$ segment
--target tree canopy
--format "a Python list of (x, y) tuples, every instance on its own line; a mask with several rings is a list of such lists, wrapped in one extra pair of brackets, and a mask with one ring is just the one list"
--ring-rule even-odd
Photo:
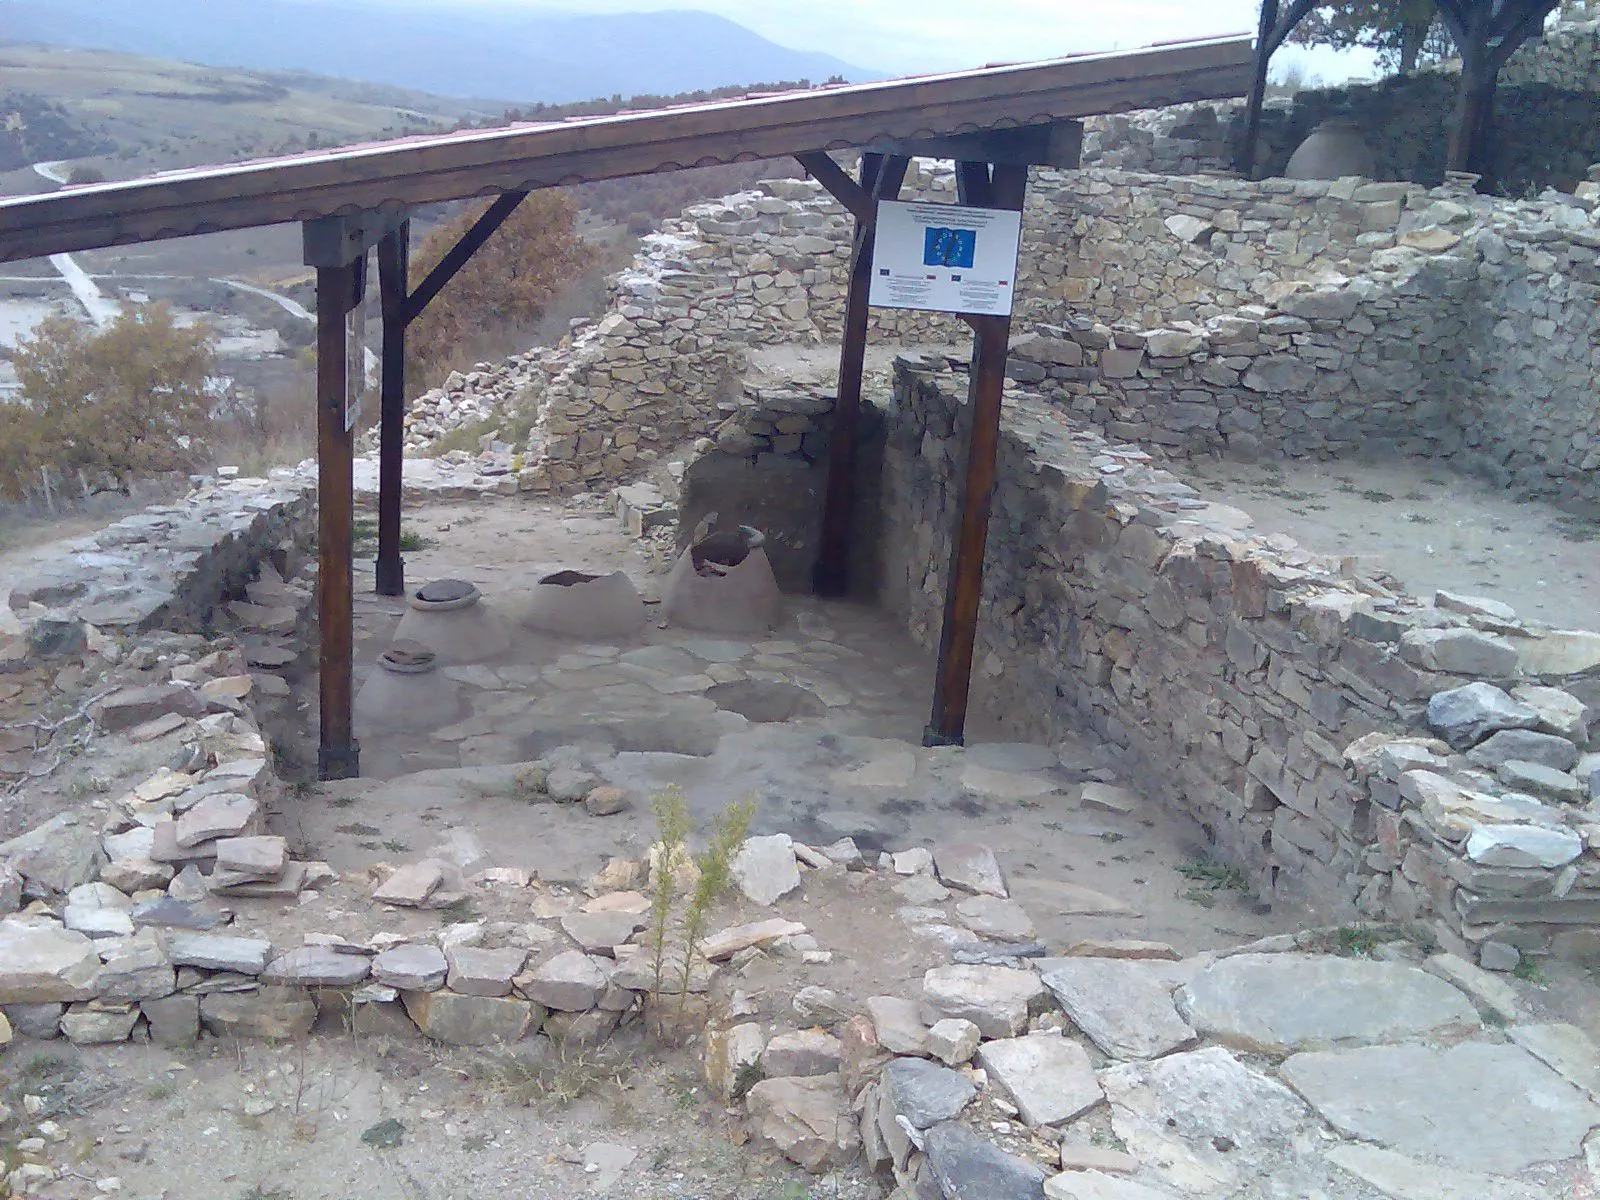
[(1438, 15), (1435, 0), (1348, 0), (1344, 3), (1319, 5), (1306, 15), (1288, 36), (1290, 41), (1304, 45), (1328, 45), (1340, 48), (1368, 48), (1377, 51), (1379, 60), (1386, 68), (1409, 72), (1425, 60), (1444, 58), (1454, 47)]
[[(414, 322), (407, 333), (408, 374), (419, 390), (437, 384), (453, 369), (527, 345), (559, 291), (579, 278), (595, 260), (597, 252), (576, 233), (577, 211), (569, 195), (553, 188), (531, 192)], [(487, 204), (475, 204), (429, 234), (411, 258), (411, 285), (417, 285), (482, 214)]]
[(1307, 0), (1262, 0), (1256, 77), (1241, 158), (1244, 169), (1252, 165), (1268, 60), (1285, 40), (1348, 46), (1368, 45), (1395, 56), (1394, 63), (1404, 66), (1410, 53), (1425, 54), (1435, 26), (1432, 17), (1418, 40), (1425, 12), (1432, 12), (1462, 59), (1456, 106), (1451, 118), (1446, 169), (1484, 173), (1498, 72), (1518, 47), (1541, 33), (1546, 18), (1563, 0), (1345, 0), (1330, 4)]
[(60, 315), (46, 319), (10, 353), (20, 384), (20, 404), (7, 405), (5, 421), (0, 423), (0, 489), (15, 495), (38, 484), (41, 466), (58, 478), (74, 479), (81, 470), (91, 482), (109, 477), (120, 485), (137, 476), (185, 469), (196, 460), (215, 401), (215, 334), (206, 326), (181, 327), (166, 304), (129, 306), (104, 330)]

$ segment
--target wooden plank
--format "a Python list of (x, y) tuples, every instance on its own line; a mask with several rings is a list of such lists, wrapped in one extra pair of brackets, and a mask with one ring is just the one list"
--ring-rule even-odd
[(352, 435), (345, 427), (348, 382), (346, 324), (356, 284), (354, 266), (350, 264), (317, 268), (318, 558), (320, 740), (318, 760), (319, 779), (353, 778), (359, 774), (359, 748), (352, 734), (353, 606), (352, 561), (353, 470)]
[(826, 153), (818, 151), (796, 154), (795, 158), (837, 201), (859, 221), (869, 221), (873, 219), (873, 209), (870, 199), (859, 183), (855, 180)]
[(72, 250), (300, 220), (360, 210), (395, 210), (415, 204), (719, 163), (1032, 125), (1109, 112), (1241, 95), (1250, 85), (1250, 40), (1238, 38), (1129, 53), (1103, 55), (603, 118), (553, 125), (457, 133), (234, 166), (193, 169), (144, 180), (85, 186), (51, 194), (0, 201), (0, 261)]
[[(987, 533), (997, 472), (997, 458), (1003, 389), (1011, 322), (1009, 317), (978, 316), (971, 319), (975, 332), (969, 387), (970, 426), (967, 464), (960, 512), (946, 584), (946, 601), (941, 631), (931, 716), (924, 734), (924, 745), (961, 745), (963, 741), (982, 592)], [(993, 168), (992, 179), (983, 179), (992, 206), (1021, 211), (1025, 197), (1027, 168), (1005, 165)], [(988, 167), (958, 163), (958, 179), (967, 179), (975, 188), (980, 176), (989, 176)]]
[(379, 595), (400, 596), (405, 595), (404, 564), (400, 549), (403, 482), (406, 328), (405, 309), (408, 283), (410, 222), (405, 223), (378, 242), (379, 289), (382, 317), (378, 523), (379, 545), (375, 569), (375, 590)]
[(527, 192), (507, 192), (498, 197), (430, 272), (403, 304), (403, 319), (407, 325), (415, 319), (503, 223), (526, 196)]

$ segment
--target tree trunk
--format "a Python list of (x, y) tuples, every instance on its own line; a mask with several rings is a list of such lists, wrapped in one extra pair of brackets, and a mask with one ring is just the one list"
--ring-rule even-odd
[(1429, 29), (1429, 24), (1406, 23), (1401, 30), (1401, 39), (1399, 69), (1402, 74), (1410, 74), (1417, 68)]
[(1462, 68), (1447, 152), (1446, 170), (1486, 172), (1488, 153), (1487, 141), (1491, 120), (1498, 69), (1480, 47), (1474, 46), (1464, 50)]

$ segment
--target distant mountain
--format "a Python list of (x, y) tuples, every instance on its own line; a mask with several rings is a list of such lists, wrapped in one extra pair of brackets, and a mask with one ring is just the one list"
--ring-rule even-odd
[(808, 79), (815, 83), (836, 75), (855, 80), (883, 77), (823, 54), (789, 50), (723, 18), (695, 10), (571, 17), (484, 3), (422, 8), (355, 0), (0, 0), (0, 40), (115, 50), (218, 66), (276, 70), (299, 70), (462, 97), (501, 97), (523, 103), (560, 103), (620, 95), (665, 95), (763, 81)]

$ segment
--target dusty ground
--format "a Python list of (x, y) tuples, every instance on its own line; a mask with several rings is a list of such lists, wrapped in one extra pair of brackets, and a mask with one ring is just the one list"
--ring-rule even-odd
[(1457, 475), (1438, 465), (1409, 462), (1363, 464), (1291, 462), (1244, 465), (1223, 461), (1199, 461), (1172, 468), (1208, 499), (1235, 505), (1250, 513), (1263, 533), (1284, 532), (1315, 552), (1377, 560), (1419, 596), (1430, 596), (1437, 588), (1491, 597), (1513, 605), (1523, 617), (1557, 627), (1593, 629), (1600, 618), (1600, 524), (1537, 502), (1521, 502), (1481, 481)]

